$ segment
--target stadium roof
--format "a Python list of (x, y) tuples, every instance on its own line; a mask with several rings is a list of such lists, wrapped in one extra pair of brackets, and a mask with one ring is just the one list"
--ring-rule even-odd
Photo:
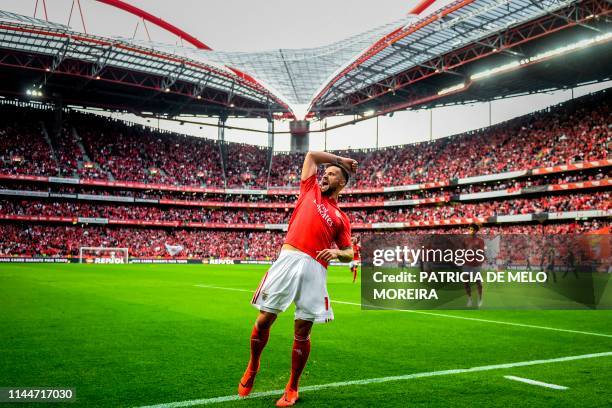
[(101, 37), (72, 31), (69, 27), (0, 10), (0, 48), (19, 52), (3, 54), (0, 63), (5, 66), (43, 71), (47, 73), (44, 82), (48, 82), (50, 77), (55, 73), (84, 78), (89, 82), (93, 80), (102, 80), (106, 82), (127, 84), (156, 92), (179, 94), (221, 106), (253, 108), (260, 107), (260, 110), (287, 110), (286, 104), (248, 76), (219, 64), (180, 57), (176, 54), (160, 51), (149, 45), (141, 45), (126, 39)]
[(352, 94), (370, 85), (393, 75), (424, 64), (433, 57), (442, 55), (492, 35), (511, 26), (553, 13), (576, 2), (572, 0), (482, 0), (476, 1), (465, 0), (455, 2), (440, 10), (435, 14), (421, 19), (414, 24), (408, 25), (390, 34), (383, 40), (375, 44), (347, 67), (331, 79), (320, 93), (314, 97), (314, 104), (323, 105), (331, 103), (348, 94)]
[(196, 59), (207, 61), (238, 68), (250, 74), (273, 90), (291, 105), (309, 105), (317, 90), (339, 69), (355, 58), (365, 49), (380, 38), (397, 27), (406, 25), (415, 20), (414, 15), (370, 30), (341, 41), (324, 46), (314, 48), (298, 49), (281, 49), (257, 52), (238, 52), (206, 51), (190, 48), (174, 48), (156, 44), (156, 48), (166, 50)]
[[(376, 114), (448, 100), (459, 102), (483, 98), (492, 94), (491, 90), (474, 95), (472, 81), (475, 70), (520, 61), (528, 61), (542, 51), (542, 44), (555, 45), (546, 38), (559, 38), (571, 42), (573, 38), (598, 38), (595, 44), (608, 44), (609, 38), (611, 4), (605, 0), (458, 0), (422, 19), (412, 15), (327, 46), (305, 49), (280, 49), (262, 52), (230, 52), (138, 41), (133, 39), (101, 37), (77, 32), (63, 25), (6, 12), (0, 12), (0, 67), (6, 68), (6, 79), (19, 78), (49, 86), (66, 101), (88, 105), (170, 114), (191, 113), (220, 115), (257, 116), (304, 114), (308, 110), (317, 117), (373, 110)], [(498, 95), (551, 88), (551, 83), (536, 78), (515, 89), (510, 85)], [(577, 76), (585, 80), (603, 80), (611, 73), (598, 64), (583, 67), (589, 72)], [(577, 75), (566, 76), (557, 81), (556, 87), (569, 86)], [(39, 72), (27, 74), (22, 70), (16, 73), (9, 70), (24, 68)], [(19, 88), (7, 90), (19, 94)], [(560, 32), (573, 33), (561, 37)], [(526, 67), (539, 61), (532, 60)]]

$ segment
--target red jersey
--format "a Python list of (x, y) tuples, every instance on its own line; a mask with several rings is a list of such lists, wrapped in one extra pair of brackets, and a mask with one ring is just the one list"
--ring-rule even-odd
[(353, 252), (354, 255), (353, 258), (354, 261), (358, 261), (360, 258), (360, 245), (356, 244), (352, 244)]
[[(323, 195), (317, 182), (316, 174), (301, 182), (300, 194), (289, 222), (288, 231), (285, 242), (316, 259), (318, 251), (331, 248), (334, 241), (339, 248), (348, 248), (351, 244), (351, 234), (349, 218), (338, 208), (336, 200)], [(328, 263), (317, 259), (326, 268)]]

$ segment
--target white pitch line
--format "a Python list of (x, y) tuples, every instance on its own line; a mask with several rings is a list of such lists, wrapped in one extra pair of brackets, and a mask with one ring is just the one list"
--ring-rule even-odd
[[(304, 392), (315, 391), (323, 389), (345, 387), (349, 386), (374, 384), (439, 376), (487, 371), (544, 364), (557, 363), (578, 360), (612, 356), (612, 352), (602, 352), (589, 354), (563, 357), (541, 360), (535, 360), (501, 364), (481, 366), (469, 368), (452, 369), (439, 371), (425, 372), (394, 376), (356, 380), (330, 383), (301, 387), (299, 392)], [(160, 404), (140, 407), (141, 408), (171, 408), (188, 407), (198, 405), (214, 404), (223, 402), (234, 401), (241, 399), (238, 395), (229, 395), (227, 396), (181, 401)], [(282, 394), (284, 389), (253, 393), (245, 399), (250, 399)]]
[(541, 386), (543, 387), (560, 390), (565, 390), (569, 388), (567, 387), (538, 381), (520, 377), (514, 376), (509, 376), (504, 376), (504, 378), (533, 385)]
[[(377, 309), (394, 311), (412, 313), (428, 315), (440, 317), (457, 319), (487, 323), (498, 324), (519, 327), (529, 328), (562, 332), (610, 338), (612, 338), (612, 334), (599, 333), (559, 328), (512, 322), (494, 320), (439, 313), (414, 310), (399, 309), (370, 306)], [(245, 289), (221, 287), (206, 285), (193, 285), (197, 287), (219, 289), (253, 293), (253, 291)], [(359, 303), (334, 300), (330, 300), (333, 303), (343, 304), (357, 306), (363, 306)]]

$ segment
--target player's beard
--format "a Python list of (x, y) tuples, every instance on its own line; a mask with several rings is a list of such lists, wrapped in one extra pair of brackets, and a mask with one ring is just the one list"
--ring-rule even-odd
[(322, 190), (321, 194), (328, 197), (333, 195), (336, 191), (337, 187), (334, 187), (330, 185), (327, 186), (329, 187), (325, 190)]

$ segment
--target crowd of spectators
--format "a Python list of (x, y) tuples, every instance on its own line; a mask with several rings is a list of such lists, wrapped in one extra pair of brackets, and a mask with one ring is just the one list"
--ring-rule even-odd
[[(180, 245), (184, 249), (174, 256), (180, 258), (225, 258), (271, 260), (276, 258), (286, 233), (269, 231), (229, 231), (174, 228), (134, 228), (91, 226), (61, 226), (0, 223), (0, 232), (4, 239), (0, 240), (0, 256), (78, 256), (80, 247), (113, 247), (128, 248), (130, 257), (170, 257), (165, 245)], [(590, 220), (566, 223), (506, 225), (483, 226), (479, 232), (487, 235), (496, 234), (555, 234), (588, 232), (611, 226), (608, 220)], [(433, 233), (462, 234), (470, 232), (467, 227), (454, 227), (450, 228), (410, 229), (409, 234), (429, 234)], [(374, 236), (388, 236), (394, 232), (377, 232), (370, 231), (358, 233), (362, 240)]]
[(609, 191), (593, 193), (579, 193), (563, 195), (552, 195), (530, 198), (519, 198), (478, 202), (474, 203), (464, 202), (447, 203), (430, 206), (407, 207), (396, 209), (380, 208), (372, 209), (350, 210), (347, 213), (352, 222), (366, 223), (381, 222), (401, 222), (435, 220), (446, 220), (454, 218), (471, 217), (485, 217), (503, 215), (536, 214), (544, 212), (560, 212), (590, 210), (594, 209), (607, 211), (612, 208)]
[[(164, 132), (100, 116), (71, 112), (65, 115), (59, 127), (51, 111), (0, 103), (0, 173), (54, 176), (228, 188), (298, 188), (304, 153), (276, 153), (270, 158), (270, 150), (252, 145), (228, 143)], [(428, 142), (405, 146), (336, 153), (353, 157), (361, 164), (349, 187), (361, 188), (422, 183), (530, 168), (609, 158), (612, 145), (612, 129), (609, 92), (602, 92), (481, 130)], [(80, 246), (109, 246), (130, 248), (131, 256), (167, 256), (165, 244), (185, 246), (181, 257), (275, 258), (284, 236), (282, 232), (241, 231), (177, 228), (121, 228), (117, 227), (37, 225), (2, 222), (0, 226), (0, 255), (77, 255)], [(134, 204), (14, 197), (0, 199), (0, 215), (99, 217), (122, 220), (198, 222), (243, 224), (288, 223), (291, 209), (204, 208), (175, 205)], [(520, 197), (482, 201), (436, 203), (436, 205), (345, 209), (352, 223), (400, 222), (585, 210), (612, 210), (610, 191), (595, 191), (529, 195)], [(341, 202), (387, 201), (441, 197), (496, 190), (509, 190), (553, 184), (610, 178), (610, 168), (389, 194), (343, 194)], [(126, 190), (63, 184), (46, 184), (2, 181), (0, 188), (47, 191), (54, 193), (112, 195), (138, 198), (227, 202), (259, 202), (294, 203), (296, 195), (245, 195), (192, 193), (152, 190)], [(556, 224), (521, 224), (483, 227), (483, 233), (566, 233), (590, 231), (609, 225), (609, 220)], [(465, 233), (466, 227), (417, 229), (415, 233)], [(364, 236), (379, 232), (363, 232)]]
[[(340, 204), (360, 202), (364, 203), (416, 199), (450, 197), (463, 194), (505, 190), (512, 192), (525, 188), (566, 183), (594, 181), (612, 178), (612, 168), (601, 168), (590, 170), (570, 172), (557, 175), (547, 175), (467, 185), (463, 185), (403, 192), (358, 194), (341, 193)], [(0, 182), (0, 189), (39, 191), (52, 193), (81, 194), (126, 197), (146, 199), (158, 199), (188, 201), (236, 202), (245, 203), (294, 203), (297, 198), (297, 194), (226, 194), (179, 191), (146, 190), (140, 189), (128, 190), (108, 187), (67, 184), (45, 184), (5, 180)]]
[(273, 154), (268, 183), (272, 187), (278, 187), (295, 188), (299, 187), (302, 165), (305, 156), (304, 153), (294, 152), (282, 152)]
[(85, 162), (83, 153), (79, 145), (80, 141), (77, 135), (70, 126), (64, 124), (60, 130), (49, 128), (48, 131), (55, 156), (59, 166), (59, 176), (64, 177), (77, 177), (83, 174), (79, 169), (86, 169), (83, 166)]
[(482, 192), (507, 189), (511, 191), (517, 190), (523, 188), (527, 188), (548, 185), (554, 185), (567, 183), (595, 181), (606, 179), (612, 177), (612, 169), (607, 168), (605, 169), (596, 169), (595, 171), (581, 172), (573, 172), (557, 175), (547, 175), (540, 177), (533, 177), (518, 179), (500, 181), (486, 184), (474, 184), (455, 187), (455, 194), (462, 194)]
[(143, 257), (169, 256), (166, 245), (180, 245), (184, 248), (176, 257), (217, 258), (240, 258), (263, 259), (274, 256), (281, 246), (284, 235), (277, 232), (255, 232), (243, 231), (235, 232), (191, 229), (139, 228), (128, 228), (30, 225), (22, 224), (0, 224), (0, 231), (5, 239), (0, 240), (0, 255), (17, 255), (30, 256), (39, 255), (54, 256), (79, 255), (79, 249), (84, 246), (95, 247), (113, 247), (128, 248), (130, 256)]
[(11, 200), (0, 200), (0, 215), (56, 216), (75, 217), (107, 218), (117, 220), (164, 221), (221, 223), (239, 223), (246, 224), (269, 223), (284, 223), (288, 221), (290, 212), (288, 209), (274, 210), (257, 209), (253, 210), (206, 209), (200, 208), (132, 205), (100, 204), (94, 204), (81, 202), (57, 201)]
[[(352, 157), (361, 163), (358, 172), (351, 184), (354, 187), (375, 187), (423, 183), (524, 169), (608, 158), (612, 147), (612, 133), (610, 92), (604, 92), (564, 103), (554, 107), (480, 130), (427, 142), (405, 146), (359, 151), (344, 151), (335, 153)], [(303, 156), (297, 153), (277, 154), (273, 157), (269, 186), (297, 186), (299, 182), (299, 167)]]
[(267, 180), (268, 162), (269, 149), (253, 145), (233, 143), (225, 143), (224, 147), (226, 150), (227, 158), (225, 170), (227, 183), (227, 188), (265, 188)]
[[(65, 115), (58, 129), (48, 112), (38, 109), (1, 105), (3, 115), (0, 142), (0, 171), (14, 174), (55, 175), (181, 185), (246, 188), (295, 187), (299, 185), (303, 153), (277, 153), (270, 157), (268, 149), (248, 144), (226, 143), (222, 145), (213, 140), (170, 133), (105, 117), (73, 111)], [(349, 186), (360, 188), (422, 183), (546, 166), (608, 158), (612, 147), (612, 133), (610, 92), (603, 91), (486, 128), (428, 142), (377, 149), (335, 152), (357, 159), (361, 166)], [(44, 138), (43, 122), (50, 137), (52, 149)], [(84, 161), (86, 155), (92, 162)]]
[(32, 116), (28, 114), (30, 110), (12, 105), (0, 105), (0, 172), (11, 174), (28, 174), (54, 176), (58, 174), (58, 167), (49, 144), (44, 135), (42, 121), (49, 113), (45, 111), (41, 111)]
[(102, 170), (97, 178), (108, 179), (110, 174), (116, 180), (183, 185), (193, 185), (217, 187), (223, 186), (224, 180), (219, 146), (215, 141), (171, 133), (163, 133), (137, 125), (131, 125), (121, 121), (101, 118), (92, 115), (74, 114), (70, 120), (80, 136), (90, 157)]
[[(277, 224), (288, 222), (292, 212), (288, 208), (280, 209), (203, 208), (195, 207), (159, 206), (132, 204), (126, 205), (65, 201), (58, 201), (23, 199), (2, 199), (0, 203), (0, 215), (59, 216), (99, 217), (120, 220), (164, 221), (256, 224), (260, 223)], [(590, 210), (612, 210), (609, 190), (590, 193), (556, 194), (530, 198), (515, 198), (477, 202), (457, 202), (426, 206), (417, 206), (398, 208), (344, 209), (352, 223), (397, 222), (432, 220), (444, 220), (465, 217), (486, 217), (500, 215), (538, 214), (544, 212), (560, 212)]]

